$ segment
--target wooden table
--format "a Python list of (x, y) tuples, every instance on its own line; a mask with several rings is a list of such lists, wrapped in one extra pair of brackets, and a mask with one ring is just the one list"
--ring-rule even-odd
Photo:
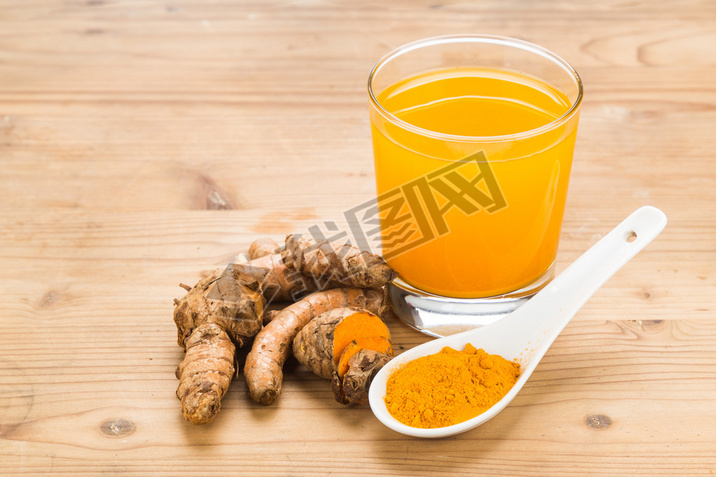
[[(716, 473), (716, 117), (716, 4), (707, 0), (688, 2), (462, 1), (329, 2), (325, 1), (39, 0), (18, 2), (0, 1), (0, 474), (207, 475), (589, 475), (708, 475)], [(281, 237), (313, 224), (339, 218), (344, 210), (372, 198), (374, 186), (365, 83), (370, 66), (391, 48), (422, 37), (463, 32), (513, 36), (539, 43), (568, 59), (582, 73), (586, 90), (558, 263), (561, 270), (635, 208), (648, 203), (665, 210), (670, 223), (658, 239), (617, 274), (585, 306), (560, 336), (521, 393), (506, 410), (486, 425), (456, 437), (429, 441), (401, 436), (378, 423), (367, 406), (345, 408), (333, 401), (329, 384), (289, 361), (284, 391), (277, 404), (264, 408), (249, 401), (243, 379), (235, 380), (214, 423), (196, 428), (181, 417), (173, 372), (184, 353), (177, 345), (172, 300), (184, 294), (178, 283), (194, 283), (203, 272), (222, 265), (260, 236)], [(392, 319), (389, 324), (400, 350), (429, 339)]]

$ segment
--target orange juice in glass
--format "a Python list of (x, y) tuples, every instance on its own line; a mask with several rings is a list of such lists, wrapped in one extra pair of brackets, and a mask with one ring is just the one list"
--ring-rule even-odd
[(411, 325), (427, 333), (440, 336), (490, 322), (515, 309), (552, 278), (566, 197), (582, 96), (582, 83), (576, 71), (565, 61), (541, 47), (523, 41), (499, 37), (470, 35), (432, 38), (405, 45), (380, 60), (369, 75), (369, 89), (377, 191), (383, 255), (400, 276), (390, 287), (392, 303), (397, 314)]

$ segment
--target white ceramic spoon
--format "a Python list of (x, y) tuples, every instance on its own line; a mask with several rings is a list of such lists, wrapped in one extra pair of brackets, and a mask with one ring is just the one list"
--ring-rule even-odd
[[(585, 302), (617, 271), (657, 236), (666, 225), (666, 216), (657, 208), (646, 206), (637, 210), (574, 262), (549, 284), (520, 308), (493, 324), (424, 343), (401, 354), (389, 362), (376, 376), (371, 385), (369, 395), (370, 406), (378, 419), (391, 429), (407, 435), (429, 438), (444, 437), (464, 432), (482, 424), (496, 415), (508, 405), (523, 386), (553, 342)], [(517, 360), (521, 366), (521, 376), (506, 396), (484, 413), (467, 421), (447, 427), (428, 429), (411, 427), (401, 423), (391, 416), (385, 405), (386, 382), (392, 370), (406, 362), (424, 356), (436, 353), (446, 346), (462, 351), (467, 342), (492, 354), (498, 354), (509, 360)]]

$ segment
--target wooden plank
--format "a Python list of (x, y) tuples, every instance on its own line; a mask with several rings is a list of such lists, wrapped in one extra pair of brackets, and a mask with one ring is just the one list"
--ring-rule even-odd
[[(708, 475), (716, 472), (716, 332), (716, 162), (716, 89), (716, 3), (707, 0), (664, 2), (525, 0), (364, 2), (184, 0), (141, 1), (65, 0), (0, 1), (0, 475), (139, 475)], [(647, 203), (663, 208), (670, 220), (663, 234), (603, 286), (564, 330), (519, 396), (502, 414), (474, 431), (434, 442), (408, 438), (381, 426), (366, 405), (344, 408), (333, 400), (330, 385), (289, 360), (283, 394), (275, 406), (263, 407), (250, 402), (242, 377), (234, 380), (216, 422), (200, 427), (189, 425), (180, 414), (174, 370), (184, 354), (176, 342), (172, 300), (185, 292), (177, 284), (195, 282), (205, 271), (222, 266), (260, 235), (277, 238), (327, 220), (342, 224), (344, 211), (373, 198), (374, 186), (365, 82), (370, 66), (391, 48), (419, 38), (464, 31), (521, 37), (558, 52), (579, 69), (586, 87), (557, 269), (563, 269), (635, 208)], [(391, 317), (388, 321), (398, 353), (430, 339)]]

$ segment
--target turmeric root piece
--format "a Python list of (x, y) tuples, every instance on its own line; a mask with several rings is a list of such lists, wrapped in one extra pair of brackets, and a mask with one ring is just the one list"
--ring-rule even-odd
[(343, 404), (362, 404), (367, 402), (369, 389), (373, 379), (378, 372), (392, 357), (392, 352), (388, 354), (375, 350), (364, 348), (349, 359), (347, 372), (341, 379), (336, 372), (332, 379), (332, 386), (335, 398), (339, 402)]
[(261, 283), (263, 295), (268, 302), (279, 301), (293, 301), (303, 293), (315, 291), (317, 287), (315, 281), (286, 266), (279, 253), (275, 253), (254, 259), (247, 263), (234, 263), (233, 267), (239, 272), (252, 277)]
[(232, 262), (235, 264), (244, 264), (249, 262), (250, 261), (249, 254), (246, 252), (242, 252), (237, 255), (234, 258)]
[(287, 236), (285, 247), (282, 253), (283, 262), (291, 269), (298, 270), (305, 275), (312, 277), (320, 283), (326, 284), (334, 281), (346, 286), (362, 288), (376, 288), (384, 286), (397, 275), (382, 258), (369, 252), (362, 251), (352, 245), (323, 241), (318, 242), (313, 239), (297, 234)]
[(294, 339), (301, 329), (315, 317), (332, 309), (353, 306), (360, 307), (375, 313), (380, 313), (384, 306), (384, 292), (372, 289), (338, 288), (324, 291), (316, 292), (287, 307), (256, 335), (251, 351), (247, 355), (244, 372), (250, 396), (255, 401), (264, 405), (272, 404), (280, 395), (283, 377), (282, 368), (291, 351)]
[(277, 242), (270, 238), (261, 238), (252, 242), (249, 247), (248, 252), (249, 260), (252, 260), (277, 253), (280, 248)]
[(219, 411), (221, 399), (227, 391), (234, 373), (235, 346), (241, 347), (261, 330), (264, 301), (257, 281), (239, 274), (231, 266), (223, 271), (217, 270), (203, 278), (180, 300), (175, 301), (174, 319), (178, 333), (178, 344), (186, 350), (184, 359), (177, 369), (176, 376), (180, 380), (176, 395), (182, 401), (182, 411), (187, 420), (195, 424), (211, 422)]
[(357, 339), (368, 337), (383, 338), (389, 341), (389, 331), (387, 327), (379, 317), (368, 310), (356, 307), (343, 307), (328, 311), (313, 319), (301, 330), (293, 341), (293, 352), (297, 360), (317, 375), (329, 380), (337, 368), (342, 355), (347, 346)]
[(180, 381), (176, 393), (182, 404), (182, 412), (185, 418), (193, 424), (203, 424), (212, 421), (219, 411), (222, 397), (226, 394), (235, 371), (234, 364), (235, 347), (226, 332), (217, 325), (212, 323), (205, 323), (196, 328), (185, 341), (186, 351), (185, 357), (181, 364), (177, 367), (176, 376)]
[(265, 326), (273, 320), (282, 310), (278, 309), (274, 309), (270, 310), (266, 310), (263, 315), (263, 319), (262, 321), (264, 326)]
[(262, 316), (265, 302), (261, 294), (260, 284), (255, 280), (238, 272), (230, 265), (223, 271), (218, 269), (201, 279), (182, 299), (177, 301), (174, 311), (174, 319), (178, 332), (178, 345), (185, 347), (185, 341), (195, 328), (205, 323), (215, 323), (228, 334), (232, 341), (240, 347), (257, 334), (262, 326)]
[(389, 338), (381, 336), (379, 337), (365, 337), (359, 338), (353, 341), (346, 347), (341, 355), (338, 363), (336, 366), (336, 371), (339, 377), (343, 377), (348, 372), (350, 359), (362, 349), (371, 349), (392, 356), (393, 354), (392, 344)]
[(331, 379), (336, 400), (344, 404), (363, 403), (374, 374), (394, 355), (388, 328), (379, 317), (369, 311), (354, 307), (347, 307), (332, 310), (321, 315), (314, 319), (299, 332), (293, 342), (293, 353), (299, 361), (316, 374), (327, 379)]

